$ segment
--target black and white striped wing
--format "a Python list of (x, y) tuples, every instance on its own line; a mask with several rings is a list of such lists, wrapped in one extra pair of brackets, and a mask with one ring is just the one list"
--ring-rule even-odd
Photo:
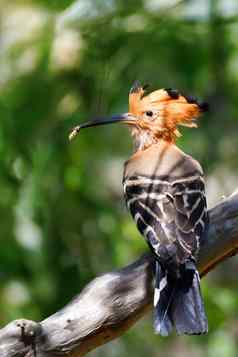
[(208, 222), (207, 210), (203, 178), (199, 176), (170, 181), (156, 177), (151, 178), (143, 176), (133, 176), (135, 177), (125, 178), (123, 183), (125, 196), (128, 207), (136, 223), (139, 230), (143, 235), (154, 252), (163, 259), (168, 259), (170, 255), (175, 256), (178, 264), (182, 263), (189, 257), (196, 257), (202, 239)]

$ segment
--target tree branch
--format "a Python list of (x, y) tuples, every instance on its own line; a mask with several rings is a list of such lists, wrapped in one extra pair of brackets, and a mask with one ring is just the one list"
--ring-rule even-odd
[[(150, 254), (146, 254), (135, 262), (124, 268), (98, 277), (88, 284), (78, 296), (61, 310), (39, 323), (23, 319), (14, 321), (0, 330), (0, 357), (50, 357), (61, 356), (80, 357), (99, 346), (121, 335), (127, 330), (142, 316), (151, 308), (153, 289), (153, 277), (154, 259)], [(215, 207), (209, 211), (210, 219), (210, 226), (206, 243), (201, 249), (199, 260), (199, 269), (202, 277), (219, 263), (228, 257), (235, 255), (238, 251), (238, 189), (234, 194), (221, 202)]]

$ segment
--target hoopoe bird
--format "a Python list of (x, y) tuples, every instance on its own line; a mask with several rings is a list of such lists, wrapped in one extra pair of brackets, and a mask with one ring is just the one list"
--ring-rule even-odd
[(155, 257), (154, 328), (156, 333), (165, 336), (170, 334), (174, 326), (178, 334), (203, 334), (208, 332), (208, 324), (200, 289), (200, 279), (196, 264), (200, 245), (203, 244), (208, 226), (208, 218), (204, 184), (203, 171), (199, 163), (176, 146), (176, 139), (181, 135), (177, 126), (197, 127), (196, 120), (200, 114), (208, 109), (208, 104), (198, 102), (195, 98), (186, 96), (173, 89), (159, 89), (145, 96), (145, 89), (137, 80), (129, 92), (129, 112), (108, 118), (102, 118), (85, 123), (74, 128), (70, 135), (70, 140), (83, 128), (112, 123), (122, 122), (129, 126), (135, 145), (135, 152), (125, 164), (123, 181), (125, 200), (139, 231), (144, 237)]

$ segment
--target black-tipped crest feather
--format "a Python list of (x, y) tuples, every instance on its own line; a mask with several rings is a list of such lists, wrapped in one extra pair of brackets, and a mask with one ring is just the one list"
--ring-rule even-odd
[(134, 93), (138, 93), (142, 88), (142, 86), (139, 80), (138, 80), (134, 81), (134, 82), (130, 90), (130, 94)]
[(177, 89), (167, 88), (163, 89), (166, 91), (171, 98), (172, 99), (178, 99), (179, 97), (179, 93)]

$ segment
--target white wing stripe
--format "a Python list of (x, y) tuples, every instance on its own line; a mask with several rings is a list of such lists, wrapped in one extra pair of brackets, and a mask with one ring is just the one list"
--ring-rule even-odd
[(165, 276), (161, 279), (160, 283), (159, 288), (155, 288), (154, 295), (154, 306), (157, 306), (158, 303), (160, 298), (160, 295), (163, 289), (166, 287), (167, 283), (167, 276)]
[(191, 216), (193, 212), (198, 206), (201, 201), (201, 200), (200, 196), (196, 201), (194, 205), (192, 206), (190, 211), (186, 212), (188, 213), (188, 217), (192, 217)]
[(145, 222), (145, 221), (140, 213), (138, 213), (140, 212), (136, 213), (134, 218), (137, 225), (139, 219), (143, 222), (146, 227), (143, 232), (143, 236), (144, 234), (145, 238), (148, 238), (148, 236), (147, 236), (150, 231), (157, 239), (158, 243), (156, 244), (157, 245), (153, 244), (153, 247), (157, 247), (160, 243), (157, 237), (157, 235), (153, 228)]
[(160, 223), (160, 221), (157, 215), (147, 206), (141, 202), (139, 202), (139, 205), (149, 213), (154, 219)]
[(164, 194), (157, 194), (153, 192), (148, 193), (144, 192), (146, 193), (139, 194), (132, 198), (127, 201), (127, 205), (129, 209), (131, 204), (139, 199), (146, 199), (163, 200), (161, 199), (166, 198), (166, 195)]
[(192, 190), (190, 189), (186, 189), (184, 190), (179, 192), (175, 192), (174, 195), (174, 196), (179, 195), (189, 194), (198, 193), (204, 195), (204, 192), (199, 189), (195, 189), (197, 190), (193, 189)]
[(200, 176), (191, 176), (187, 178), (178, 179), (171, 182), (164, 180), (153, 178), (149, 178), (141, 176), (137, 176), (137, 178), (135, 179), (129, 179), (125, 180), (124, 185), (127, 186), (145, 184), (157, 184), (170, 185), (170, 186), (174, 185), (178, 183), (187, 183), (191, 181), (198, 180), (198, 179), (203, 182), (204, 182), (204, 179)]

